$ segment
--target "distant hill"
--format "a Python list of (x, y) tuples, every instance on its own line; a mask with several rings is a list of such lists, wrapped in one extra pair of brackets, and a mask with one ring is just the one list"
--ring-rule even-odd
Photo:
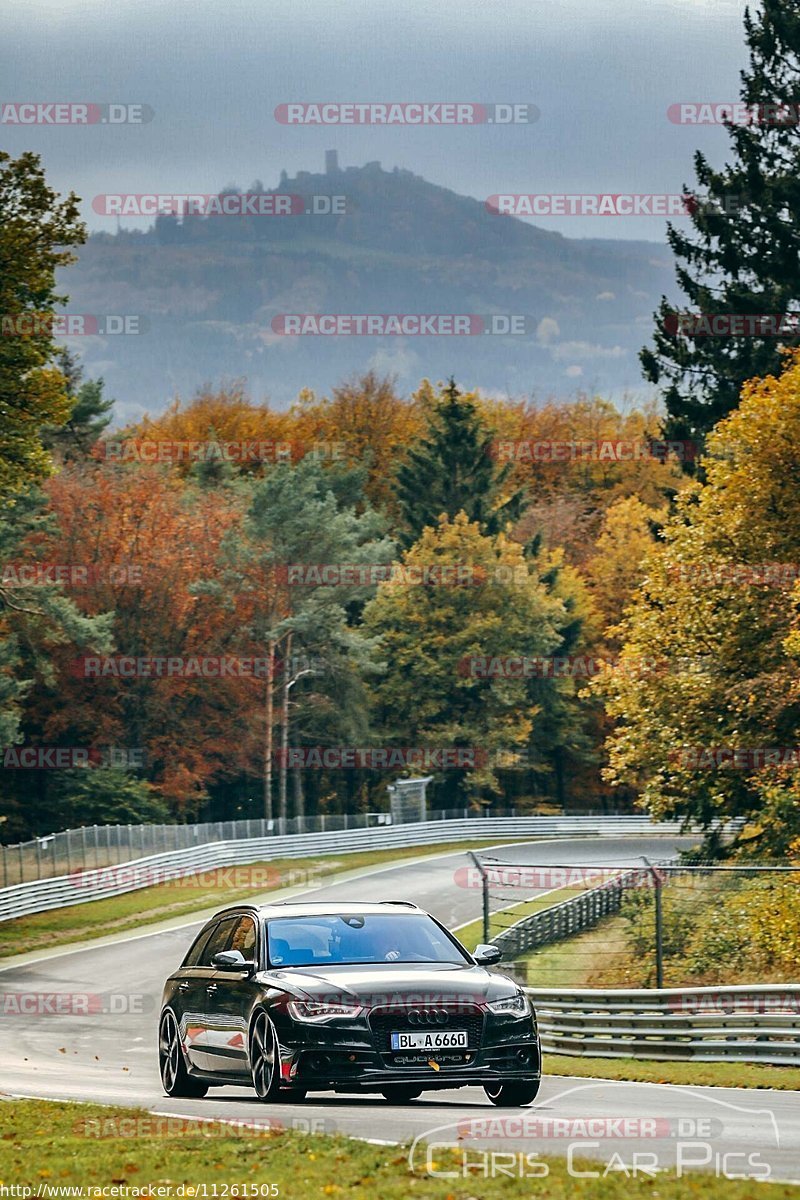
[[(671, 251), (659, 243), (567, 238), (512, 218), (493, 216), (481, 202), (430, 183), (404, 169), (384, 170), (375, 162), (363, 167), (284, 176), (276, 188), (247, 190), (302, 195), (345, 196), (345, 213), (331, 216), (158, 218), (149, 231), (93, 235), (61, 282), (70, 295), (70, 313), (140, 314), (148, 327), (139, 336), (99, 336), (74, 339), (91, 374), (103, 374), (124, 418), (161, 409), (176, 392), (187, 397), (201, 383), (246, 376), (252, 395), (286, 406), (304, 385), (324, 392), (344, 377), (370, 367), (398, 374), (400, 386), (410, 390), (424, 375), (436, 380), (454, 374), (460, 382), (489, 390), (564, 396), (583, 386), (608, 394), (643, 387), (636, 352), (649, 337), (653, 311), (662, 294), (674, 293)], [(273, 319), (285, 313), (403, 313), (514, 314), (528, 317), (525, 336), (282, 336), (273, 332)]]

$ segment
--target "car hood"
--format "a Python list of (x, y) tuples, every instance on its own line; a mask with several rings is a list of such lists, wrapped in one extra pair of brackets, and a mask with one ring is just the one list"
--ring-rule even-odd
[(386, 1005), (410, 1004), (434, 1006), (463, 1003), (468, 1004), (480, 1003), (512, 994), (517, 986), (507, 977), (492, 973), (479, 966), (460, 966), (453, 964), (419, 964), (407, 963), (398, 965), (307, 967), (287, 968), (269, 973), (269, 981), (280, 981), (280, 986), (294, 995), (330, 1003), (343, 1002), (360, 1004), (370, 1008)]

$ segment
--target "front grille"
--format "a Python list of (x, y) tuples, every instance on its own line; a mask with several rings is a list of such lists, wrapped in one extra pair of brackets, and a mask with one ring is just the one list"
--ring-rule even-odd
[[(468, 1051), (477, 1050), (481, 1045), (485, 1015), (476, 1005), (453, 1005), (441, 1004), (428, 1006), (446, 1014), (448, 1019), (445, 1023), (420, 1024), (408, 1019), (419, 1008), (415, 1006), (374, 1009), (369, 1016), (369, 1022), (378, 1051), (383, 1055), (395, 1057), (391, 1047), (390, 1036), (392, 1032), (405, 1031), (425, 1032), (467, 1030)], [(447, 1057), (463, 1059), (463, 1052), (447, 1051)], [(413, 1051), (398, 1052), (397, 1057), (413, 1055)], [(444, 1057), (446, 1052), (440, 1052), (436, 1057)]]

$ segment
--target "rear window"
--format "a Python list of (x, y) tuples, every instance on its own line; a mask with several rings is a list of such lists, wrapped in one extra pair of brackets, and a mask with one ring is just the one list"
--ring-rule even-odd
[(209, 939), (217, 927), (217, 924), (212, 924), (200, 932), (191, 947), (182, 964), (183, 967), (190, 967), (198, 965), (200, 958)]

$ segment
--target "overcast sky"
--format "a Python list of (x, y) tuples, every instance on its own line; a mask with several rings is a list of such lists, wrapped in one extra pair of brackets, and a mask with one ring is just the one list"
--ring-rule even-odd
[[(735, 99), (745, 56), (741, 0), (324, 0), (18, 0), (0, 13), (0, 100), (148, 103), (156, 113), (149, 124), (57, 128), (0, 126), (0, 147), (15, 153), (27, 148), (40, 151), (54, 186), (79, 192), (92, 229), (114, 229), (113, 220), (92, 214), (90, 198), (104, 192), (214, 192), (233, 182), (246, 189), (255, 178), (276, 186), (280, 170), (320, 169), (326, 148), (337, 148), (343, 166), (378, 159), (386, 167), (403, 166), (452, 189), (481, 199), (498, 192), (603, 192), (674, 193), (692, 179), (691, 157), (699, 146), (721, 163), (728, 143), (723, 129), (671, 125), (665, 113), (672, 102)], [(536, 125), (509, 127), (296, 127), (277, 124), (272, 112), (282, 101), (462, 101), (534, 103), (542, 112)], [(585, 218), (539, 219), (538, 224), (570, 235), (664, 239), (663, 219)]]

